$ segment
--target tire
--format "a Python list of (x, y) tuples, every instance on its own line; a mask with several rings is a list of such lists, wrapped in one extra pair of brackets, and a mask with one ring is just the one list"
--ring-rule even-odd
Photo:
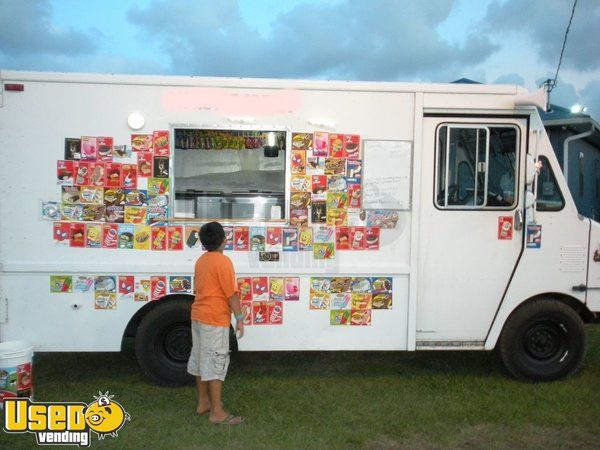
[(190, 384), (194, 381), (194, 377), (187, 373), (187, 364), (191, 348), (191, 338), (190, 301), (182, 298), (166, 299), (147, 313), (142, 320), (137, 330), (135, 341), (135, 351), (138, 362), (145, 375), (157, 385), (166, 386), (181, 386)]
[(514, 311), (507, 321), (500, 337), (499, 350), (502, 361), (509, 372), (516, 378), (523, 381), (551, 381), (567, 377), (575, 373), (582, 367), (587, 347), (586, 335), (583, 322), (576, 312), (568, 306), (556, 300), (548, 299), (539, 299), (525, 304)]

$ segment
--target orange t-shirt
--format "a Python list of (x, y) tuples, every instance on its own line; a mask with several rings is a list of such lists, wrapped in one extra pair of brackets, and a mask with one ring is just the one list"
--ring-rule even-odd
[(229, 327), (231, 320), (231, 313), (228, 301), (238, 290), (233, 265), (230, 259), (220, 252), (214, 251), (204, 253), (195, 264), (195, 299), (191, 309), (191, 319), (206, 324), (216, 326)]

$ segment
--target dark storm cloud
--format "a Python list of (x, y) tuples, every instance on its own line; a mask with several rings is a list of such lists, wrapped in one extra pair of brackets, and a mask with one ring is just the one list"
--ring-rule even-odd
[(157, 39), (172, 65), (173, 73), (226, 76), (312, 77), (328, 78), (342, 73), (344, 78), (389, 80), (419, 76), (432, 76), (442, 68), (447, 71), (463, 66), (481, 63), (498, 48), (482, 35), (471, 35), (462, 46), (451, 44), (440, 36), (436, 29), (447, 17), (453, 6), (453, 0), (396, 2), (389, 0), (344, 2), (336, 5), (303, 4), (277, 17), (266, 38), (258, 33), (241, 17), (237, 1), (199, 2), (190, 9), (190, 3), (182, 0), (155, 0), (145, 8), (133, 7), (127, 17), (149, 37)]
[(0, 55), (10, 58), (10, 61), (17, 61), (21, 59), (34, 58), (38, 55), (66, 56), (79, 55), (93, 51), (97, 48), (91, 36), (82, 32), (71, 29), (60, 29), (51, 23), (51, 8), (48, 0), (29, 0), (25, 1), (11, 0), (0, 0)]
[[(558, 63), (564, 36), (573, 5), (573, 0), (511, 0), (503, 1), (497, 0), (489, 5), (487, 15), (484, 20), (484, 29), (489, 33), (496, 35), (500, 38), (508, 33), (520, 33), (531, 38), (538, 51), (541, 60), (555, 67)], [(579, 0), (573, 19), (563, 60), (563, 67), (568, 67), (580, 70), (591, 70), (600, 68), (600, 59), (598, 49), (600, 38), (600, 3), (596, 0)]]

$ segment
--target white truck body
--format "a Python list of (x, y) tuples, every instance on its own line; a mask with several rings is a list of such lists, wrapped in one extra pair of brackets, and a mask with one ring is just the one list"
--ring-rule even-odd
[[(132, 76), (1, 71), (0, 76), (0, 153), (5, 170), (0, 187), (0, 341), (23, 340), (34, 344), (36, 351), (120, 351), (124, 333), (134, 314), (150, 304), (121, 300), (115, 310), (96, 310), (89, 293), (50, 294), (49, 275), (190, 275), (201, 250), (185, 248), (178, 252), (73, 248), (54, 245), (51, 222), (40, 219), (40, 205), (43, 200), (61, 200), (56, 180), (56, 161), (63, 158), (64, 138), (83, 136), (113, 136), (115, 144), (128, 144), (132, 133), (126, 121), (131, 112), (142, 112), (146, 122), (141, 132), (172, 130), (180, 126), (217, 129), (279, 129), (294, 132), (323, 131), (359, 134), (362, 140), (408, 141), (411, 145), (410, 207), (401, 211), (396, 229), (382, 230), (380, 250), (371, 252), (338, 251), (333, 260), (315, 260), (311, 252), (283, 252), (279, 264), (259, 262), (253, 252), (225, 252), (232, 260), (238, 276), (300, 276), (300, 302), (285, 302), (285, 320), (280, 326), (250, 326), (238, 344), (240, 350), (351, 350), (494, 349), (508, 317), (518, 306), (535, 297), (549, 294), (594, 318), (600, 308), (600, 278), (600, 268), (593, 258), (600, 240), (600, 227), (578, 214), (535, 107), (515, 105), (527, 92), (517, 86), (308, 81), (157, 76)], [(513, 127), (517, 136), (515, 167), (518, 188), (513, 206), (493, 208), (440, 208), (436, 201), (436, 160), (444, 149), (436, 149), (436, 130), (448, 125), (462, 127)], [(393, 278), (393, 309), (373, 311), (371, 327), (330, 326), (328, 312), (308, 309), (311, 276), (381, 276)], [(543, 156), (552, 169), (565, 204), (559, 211), (536, 211), (526, 205), (527, 167)], [(526, 225), (541, 224), (542, 240), (540, 248), (526, 248)], [(514, 217), (513, 239), (499, 239), (498, 223), (501, 217)], [(291, 132), (287, 134), (286, 153), (286, 207), (289, 203)], [(6, 84), (23, 84), (24, 91), (5, 90)]]

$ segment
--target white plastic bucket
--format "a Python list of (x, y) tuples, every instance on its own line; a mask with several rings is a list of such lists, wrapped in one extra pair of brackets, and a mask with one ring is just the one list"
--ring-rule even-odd
[(31, 398), (33, 393), (32, 364), (33, 348), (30, 344), (20, 341), (10, 341), (0, 343), (0, 408), (3, 408), (5, 398), (18, 397), (24, 397)]

